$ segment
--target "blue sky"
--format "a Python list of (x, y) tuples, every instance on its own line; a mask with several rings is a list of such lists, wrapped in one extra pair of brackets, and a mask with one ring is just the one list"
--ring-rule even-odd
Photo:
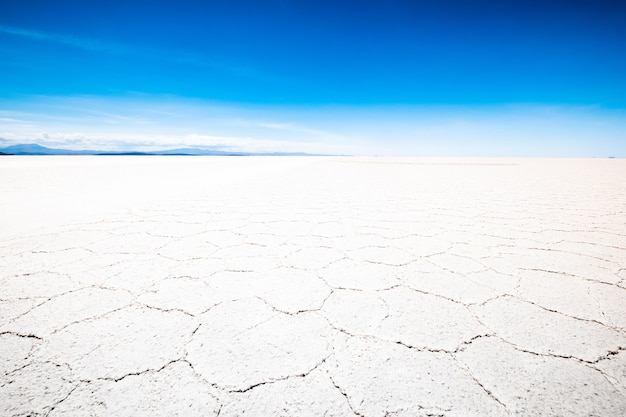
[(105, 1), (0, 1), (0, 136), (4, 143), (33, 142), (57, 147), (122, 149), (191, 146), (210, 146), (233, 150), (294, 151), (388, 155), (447, 156), (626, 156), (626, 2), (580, 1), (354, 1)]

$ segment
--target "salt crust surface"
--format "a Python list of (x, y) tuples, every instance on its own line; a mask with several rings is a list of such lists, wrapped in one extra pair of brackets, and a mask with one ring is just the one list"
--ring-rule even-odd
[(626, 414), (626, 160), (190, 157), (9, 157), (0, 162), (0, 416), (96, 416), (346, 416), (617, 416)]

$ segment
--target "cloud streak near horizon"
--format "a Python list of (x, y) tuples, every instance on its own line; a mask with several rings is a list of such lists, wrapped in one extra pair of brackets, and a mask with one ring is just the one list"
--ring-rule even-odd
[(489, 156), (568, 157), (609, 156), (626, 157), (626, 115), (624, 111), (572, 106), (522, 105), (490, 106), (479, 108), (469, 108), (461, 106), (383, 106), (361, 107), (339, 106), (289, 107), (233, 104), (175, 98), (149, 97), (102, 98), (85, 96), (81, 97), (33, 97), (19, 101), (0, 101), (0, 136), (6, 144), (32, 142), (44, 145), (76, 149), (103, 148), (110, 150), (150, 150), (177, 147), (215, 147), (231, 151), (271, 152), (275, 151), (367, 155), (420, 156)]

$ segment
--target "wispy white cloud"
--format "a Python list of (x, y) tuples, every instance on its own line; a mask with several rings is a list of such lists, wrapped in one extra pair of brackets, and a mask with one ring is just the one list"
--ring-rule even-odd
[(37, 30), (0, 25), (0, 31), (7, 34), (14, 35), (30, 39), (51, 42), (70, 46), (82, 49), (94, 51), (122, 54), (131, 54), (137, 51), (127, 46), (115, 43), (98, 41), (98, 40), (81, 37), (77, 37), (66, 35), (39, 31)]
[(0, 122), (11, 123), (27, 123), (26, 121), (17, 119), (4, 117), (0, 117)]
[(341, 141), (350, 140), (349, 136), (340, 134), (327, 130), (317, 129), (296, 124), (290, 123), (254, 122), (256, 121), (251, 121), (246, 124), (263, 128), (287, 132), (293, 134), (304, 134), (316, 137), (322, 140), (333, 141)]
[(255, 69), (239, 65), (201, 53), (190, 51), (179, 51), (164, 50), (142, 46), (138, 46), (94, 39), (86, 37), (80, 37), (64, 34), (47, 32), (34, 29), (0, 25), (0, 33), (3, 33), (28, 39), (53, 43), (95, 52), (144, 58), (150, 60), (212, 69), (229, 73), (240, 77), (273, 82), (282, 82), (277, 78), (263, 73)]
[[(261, 113), (255, 108), (168, 98), (142, 98), (56, 97), (32, 97), (19, 102), (13, 101), (9, 104), (0, 100), (0, 114), (19, 118), (25, 122), (22, 126), (0, 120), (0, 136), (13, 143), (26, 142), (36, 142), (43, 145), (80, 149), (98, 148), (108, 150), (148, 150), (183, 147), (205, 147), (218, 148), (229, 151), (273, 152), (348, 153), (354, 152), (354, 147), (350, 148), (349, 139), (340, 141), (334, 133), (279, 121), (285, 116), (273, 111)], [(267, 122), (268, 125), (285, 127), (278, 130), (260, 126), (268, 117), (276, 117), (277, 122)]]

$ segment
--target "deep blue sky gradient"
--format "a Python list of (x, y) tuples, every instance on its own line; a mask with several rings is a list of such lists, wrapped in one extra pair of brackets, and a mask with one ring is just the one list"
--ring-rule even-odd
[(113, 98), (135, 96), (166, 97), (274, 108), (346, 106), (357, 109), (378, 106), (459, 106), (469, 108), (516, 105), (586, 107), (621, 111), (626, 107), (626, 2), (614, 1), (303, 1), (66, 1), (0, 0), (0, 96), (9, 110), (13, 101), (36, 97), (64, 97), (81, 96)]

